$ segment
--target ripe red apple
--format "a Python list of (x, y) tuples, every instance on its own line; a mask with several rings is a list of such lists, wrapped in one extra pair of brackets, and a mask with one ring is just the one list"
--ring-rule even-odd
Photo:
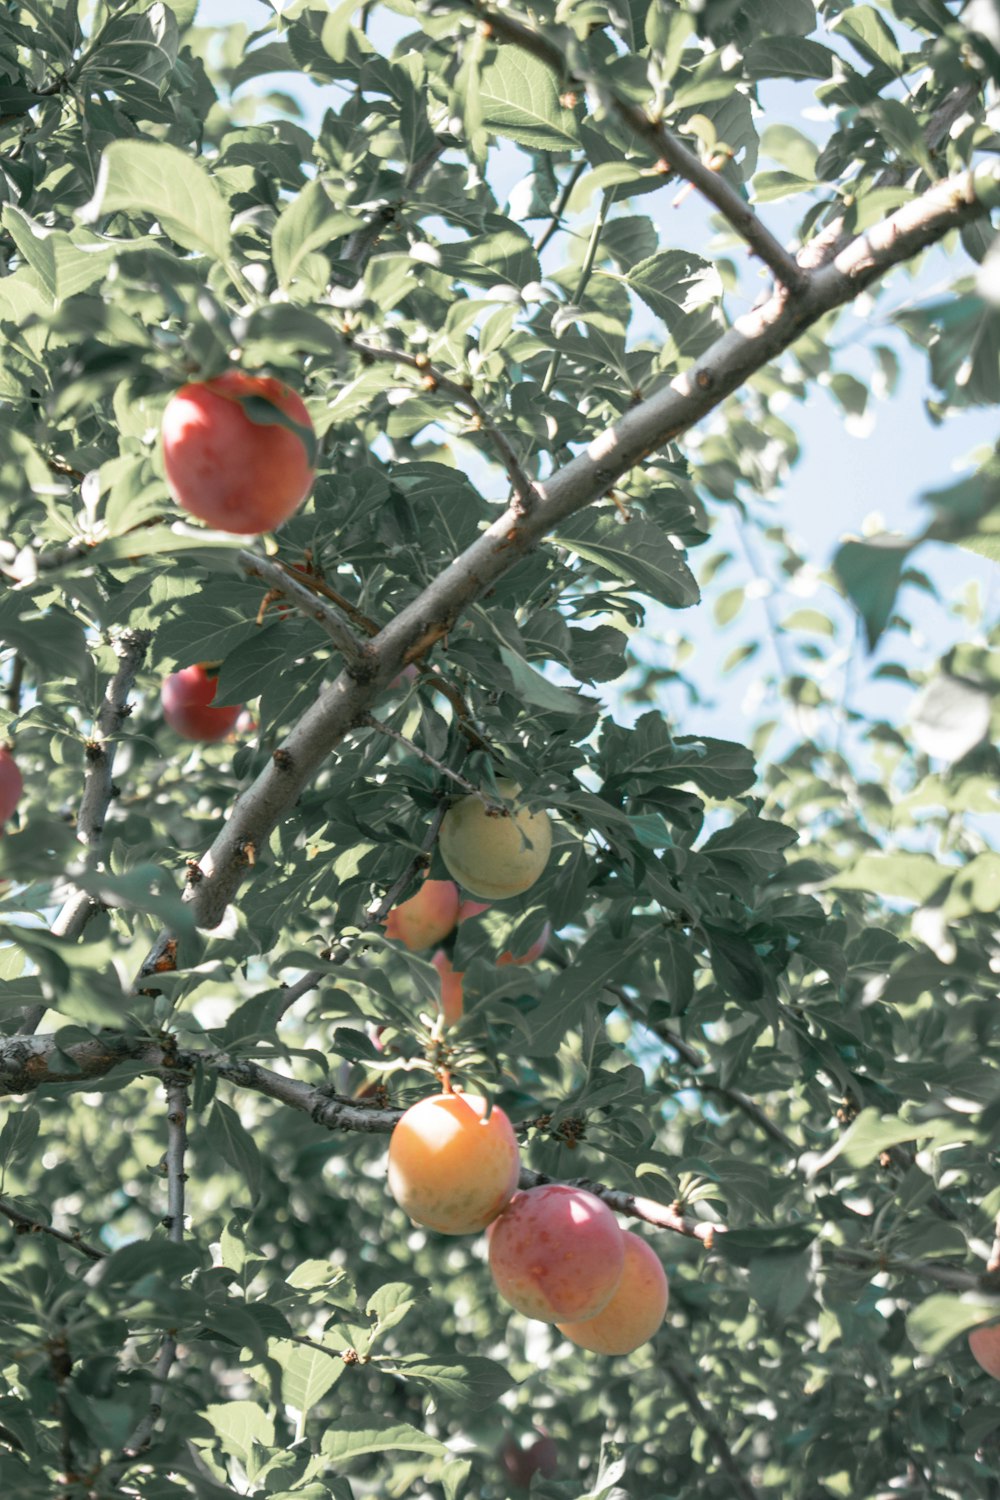
[(491, 902), (481, 902), (470, 899), (464, 899), (460, 905), (457, 918), (458, 924), (475, 917), (489, 909)]
[[(189, 512), (216, 528), (238, 534), (257, 534), (275, 529), (304, 502), (313, 484), (314, 427), (301, 397), (279, 380), (232, 369), (209, 381), (187, 384), (170, 399), (162, 418), (164, 464), (168, 486), (174, 499)], [(301, 434), (278, 420), (266, 420), (269, 412), (285, 417)]]
[(204, 664), (197, 664), (170, 675), (164, 680), (161, 690), (161, 700), (165, 721), (181, 737), (192, 741), (214, 742), (226, 738), (243, 712), (242, 705), (211, 707), (217, 688), (217, 677), (208, 672)]
[(507, 1477), (516, 1488), (529, 1489), (532, 1477), (536, 1472), (547, 1478), (555, 1477), (557, 1469), (558, 1450), (554, 1439), (543, 1430), (542, 1435), (534, 1442), (522, 1447), (513, 1437), (508, 1436), (501, 1447), (499, 1455), (501, 1464)]
[(23, 793), (23, 779), (11, 752), (5, 747), (0, 747), (0, 823), (7, 821), (13, 814)]

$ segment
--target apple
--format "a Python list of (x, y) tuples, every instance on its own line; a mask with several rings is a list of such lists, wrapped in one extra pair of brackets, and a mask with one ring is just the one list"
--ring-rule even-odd
[[(303, 503), (313, 486), (315, 437), (311, 418), (301, 398), (280, 380), (232, 369), (211, 380), (187, 384), (169, 400), (162, 419), (163, 458), (168, 486), (174, 499), (190, 513), (216, 528), (237, 534), (257, 534), (275, 529)], [(286, 421), (279, 420), (267, 420), (270, 412)]]
[(5, 822), (11, 817), (17, 807), (23, 792), (23, 779), (11, 752), (7, 747), (0, 747), (0, 823)]
[[(546, 813), (515, 806), (507, 817), (492, 810), (477, 795), (467, 795), (451, 806), (443, 819), (439, 837), (439, 846), (444, 863), (455, 880), (472, 895), (490, 900), (499, 900), (522, 893), (536, 882), (546, 867), (551, 849), (551, 823)], [(503, 799), (514, 802), (520, 789), (515, 782), (499, 778), (496, 785)]]
[(524, 966), (532, 963), (542, 956), (548, 944), (551, 934), (551, 925), (546, 921), (539, 937), (528, 949), (523, 955), (516, 958), (510, 950), (506, 950), (497, 958), (497, 966), (505, 966), (509, 965)]
[(464, 971), (455, 970), (450, 960), (443, 950), (437, 949), (431, 960), (441, 977), (440, 1006), (445, 1025), (449, 1026), (457, 1024), (461, 1020), (464, 1010), (464, 998), (463, 985)]
[(486, 1099), (456, 1091), (426, 1097), (406, 1110), (393, 1129), (388, 1152), (388, 1186), (397, 1203), (414, 1222), (446, 1234), (473, 1234), (487, 1227), (505, 1207), (516, 1190), (520, 1167), (518, 1143), (507, 1115), (496, 1105), (485, 1119)]
[(652, 1337), (663, 1322), (669, 1299), (668, 1280), (659, 1259), (647, 1242), (631, 1231), (622, 1231), (625, 1256), (621, 1278), (609, 1301), (600, 1312), (590, 1319), (556, 1324), (561, 1333), (579, 1347), (604, 1355), (624, 1355), (632, 1352)]
[(553, 1478), (557, 1470), (558, 1451), (554, 1439), (542, 1429), (541, 1435), (532, 1443), (522, 1447), (512, 1436), (508, 1436), (500, 1448), (499, 1457), (506, 1476), (516, 1488), (529, 1489), (532, 1477), (537, 1472), (545, 1478)]
[(595, 1317), (608, 1304), (622, 1277), (625, 1261), (625, 1238), (613, 1213), (600, 1199), (585, 1190), (554, 1182), (516, 1193), (502, 1214), (489, 1226), (489, 1267), (500, 1296), (523, 1315), (550, 1323), (578, 1322)]
[(1000, 1324), (976, 1327), (968, 1335), (969, 1348), (975, 1360), (986, 1373), (995, 1378), (1000, 1379)]
[(193, 741), (214, 742), (223, 739), (231, 732), (243, 712), (242, 705), (211, 707), (217, 688), (217, 677), (209, 673), (204, 664), (197, 664), (172, 674), (165, 679), (161, 688), (161, 700), (165, 721), (180, 737)]
[(454, 928), (458, 919), (460, 893), (452, 880), (430, 880), (425, 878), (415, 895), (389, 911), (385, 923), (386, 935), (391, 939), (402, 941), (410, 951), (420, 951), (442, 941)]

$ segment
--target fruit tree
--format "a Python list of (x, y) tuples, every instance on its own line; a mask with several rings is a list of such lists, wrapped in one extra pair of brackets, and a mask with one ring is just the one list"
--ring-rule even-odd
[(0, 14), (0, 1031), (0, 1491), (21, 1500), (200, 1497), (618, 1500), (1000, 1500), (1000, 873), (996, 563), (1000, 558), (1000, 240), (1000, 4), (983, 0), (10, 0)]

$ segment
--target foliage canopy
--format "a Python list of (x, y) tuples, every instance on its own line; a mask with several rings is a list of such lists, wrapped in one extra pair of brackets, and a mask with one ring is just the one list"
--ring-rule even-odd
[[(931, 475), (924, 532), (846, 540), (811, 604), (784, 613), (775, 584), (817, 575), (767, 509), (799, 451), (793, 413), (822, 383), (850, 419), (896, 378), (903, 340), (921, 352), (935, 418), (1000, 399), (1000, 253), (994, 241), (1000, 17), (995, 1), (878, 0), (539, 1), (519, 12), (464, 0), (290, 1), (255, 29), (199, 27), (196, 0), (12, 0), (0, 21), (0, 439), (3, 729), (27, 783), (0, 845), (0, 1082), (12, 1101), (0, 1135), (0, 1207), (8, 1233), (0, 1279), (0, 1486), (14, 1496), (503, 1497), (509, 1488), (495, 1454), (505, 1435), (553, 1434), (559, 1467), (531, 1489), (548, 1500), (1000, 1496), (1000, 1401), (961, 1337), (1000, 1306), (997, 757), (997, 631), (970, 593), (959, 606), (960, 640), (942, 661), (880, 659), (879, 673), (921, 691), (907, 726), (853, 706), (835, 684), (857, 645), (840, 599), (851, 602), (871, 646), (910, 631), (900, 603), (934, 587), (912, 559), (928, 538), (998, 557), (1000, 458), (987, 451), (960, 480)], [(442, 1059), (513, 1119), (534, 1173), (592, 1181), (661, 1254), (672, 1280), (669, 1324), (633, 1357), (605, 1361), (504, 1310), (491, 1290), (481, 1242), (416, 1232), (385, 1194), (385, 1134)], [(168, 499), (157, 432), (171, 393), (236, 361), (300, 388), (320, 438), (312, 501), (253, 547), (190, 521)], [(539, 883), (456, 929), (447, 953), (464, 976), (465, 1018), (441, 1043), (438, 969), (384, 935), (385, 911), (443, 868), (433, 838), (457, 778), (495, 795), (499, 775), (554, 817), (553, 855)], [(770, 719), (705, 735), (682, 610), (711, 610), (723, 630), (748, 597), (715, 530), (734, 516), (771, 598), (769, 643), (750, 629), (730, 661), (771, 681)], [(192, 747), (164, 726), (158, 688), (167, 672), (218, 661), (217, 703), (252, 704), (252, 723), (226, 744)], [(871, 383), (837, 347), (840, 310), (932, 256), (949, 290), (915, 298), (869, 343)], [(548, 922), (555, 936), (534, 966), (495, 963), (532, 946)], [(814, 138), (788, 122), (813, 96), (823, 110)], [(315, 127), (298, 102), (309, 81), (324, 88)], [(682, 215), (664, 217), (685, 179), (695, 187)], [(710, 218), (715, 238), (672, 242)]]

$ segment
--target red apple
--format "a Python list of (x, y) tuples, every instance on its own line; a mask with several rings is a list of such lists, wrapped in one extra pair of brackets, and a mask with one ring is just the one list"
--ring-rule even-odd
[(13, 814), (23, 793), (23, 779), (11, 752), (5, 747), (0, 747), (0, 822), (6, 822)]
[(506, 1438), (500, 1450), (499, 1457), (506, 1476), (516, 1488), (529, 1489), (532, 1477), (536, 1472), (547, 1478), (554, 1478), (557, 1468), (558, 1451), (554, 1439), (544, 1432), (535, 1442), (523, 1447), (512, 1437)]
[(170, 675), (164, 680), (161, 690), (161, 699), (165, 722), (182, 738), (195, 741), (214, 742), (225, 738), (232, 730), (243, 711), (242, 705), (211, 707), (217, 688), (217, 677), (209, 674), (204, 664), (197, 664)]
[[(187, 384), (170, 399), (162, 420), (163, 453), (167, 482), (174, 499), (192, 514), (216, 528), (238, 534), (257, 534), (275, 529), (303, 503), (312, 488), (314, 437), (312, 422), (301, 398), (281, 381), (233, 369), (212, 380)], [(268, 410), (289, 420), (302, 433), (267, 417)], [(252, 397), (249, 413), (243, 402)]]
[(995, 1378), (1000, 1379), (1000, 1326), (994, 1325), (975, 1327), (968, 1335), (969, 1348), (975, 1360), (986, 1373)]

